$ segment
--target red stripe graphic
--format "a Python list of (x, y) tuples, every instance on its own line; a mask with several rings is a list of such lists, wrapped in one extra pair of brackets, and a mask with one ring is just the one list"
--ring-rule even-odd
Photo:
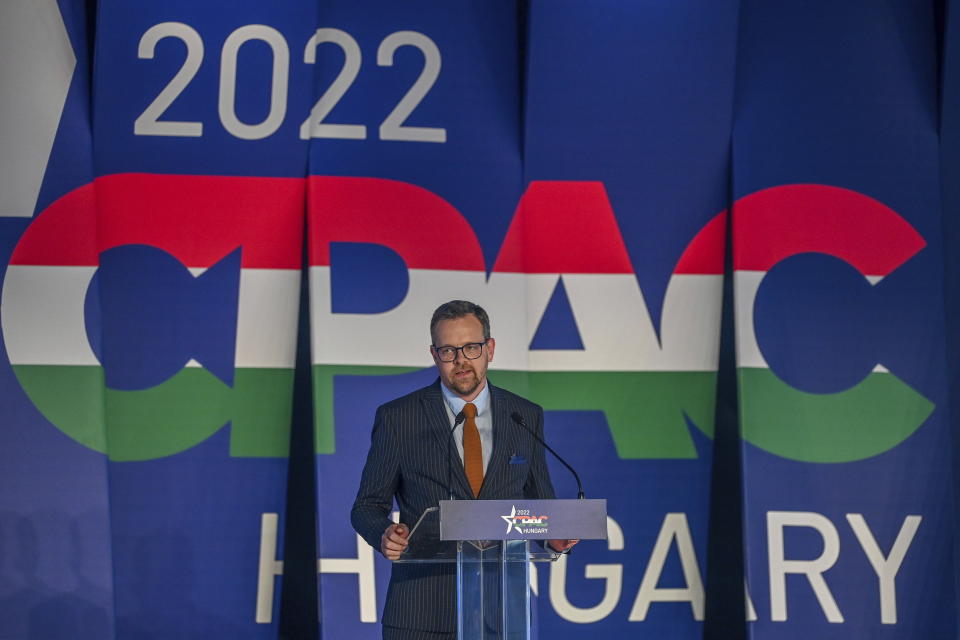
[(726, 225), (727, 213), (725, 211), (718, 214), (705, 225), (691, 241), (683, 253), (674, 270), (674, 274), (722, 275), (724, 268)]
[(492, 271), (523, 273), (561, 273), (622, 274), (633, 273), (632, 266), (604, 186), (601, 182), (573, 182), (535, 181), (530, 184), (519, 205)]
[(835, 256), (849, 263), (865, 275), (887, 275), (925, 246), (925, 241), (899, 214), (876, 200), (857, 192), (837, 187), (814, 184), (798, 184), (769, 188), (742, 198), (734, 205), (734, 269), (765, 271), (784, 258), (801, 253), (816, 252)]
[(142, 244), (160, 248), (170, 253), (188, 267), (208, 267), (242, 245), (242, 267), (299, 269), (305, 187), (303, 179), (285, 178), (120, 174), (100, 178), (62, 197), (42, 213), (24, 234), (13, 255), (11, 264), (96, 266), (98, 253), (120, 245)]
[(96, 242), (96, 210), (93, 184), (86, 184), (70, 192), (58, 199), (41, 212), (25, 231), (11, 255), (10, 265), (89, 266), (96, 266), (98, 262), (98, 252)]
[(330, 265), (329, 243), (334, 242), (352, 242), (378, 244), (392, 249), (404, 259), (408, 268), (483, 271), (485, 267), (482, 251), (475, 233), (461, 213), (443, 198), (425, 189), (409, 183), (377, 178), (315, 176), (309, 178), (309, 253), (311, 265)]

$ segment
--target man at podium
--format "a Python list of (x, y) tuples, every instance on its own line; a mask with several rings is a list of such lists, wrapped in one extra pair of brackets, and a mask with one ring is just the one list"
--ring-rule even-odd
[[(425, 511), (446, 499), (554, 499), (554, 491), (546, 465), (543, 447), (511, 417), (516, 413), (541, 439), (543, 435), (543, 411), (540, 406), (487, 382), (487, 370), (495, 351), (488, 315), (479, 305), (458, 299), (438, 306), (429, 324), (432, 343), (429, 348), (440, 378), (429, 386), (380, 406), (375, 415), (371, 444), (350, 518), (354, 528), (368, 543), (393, 561), (408, 547), (409, 529)], [(455, 565), (400, 563), (394, 564), (382, 619), (384, 640), (453, 640), (456, 635)], [(577, 542), (572, 540), (551, 540), (547, 543), (556, 551), (565, 552)], [(389, 518), (395, 498), (400, 510), (400, 524), (394, 524)]]

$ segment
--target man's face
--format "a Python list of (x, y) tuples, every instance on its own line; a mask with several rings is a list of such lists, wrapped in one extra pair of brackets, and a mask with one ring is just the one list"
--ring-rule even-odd
[[(493, 359), (495, 342), (492, 338), (487, 340), (479, 357), (467, 360), (462, 351), (457, 351), (455, 359), (451, 362), (444, 362), (439, 359), (435, 351), (430, 349), (443, 384), (459, 396), (468, 401), (472, 401), (482, 389), (485, 382), (488, 365)], [(482, 326), (477, 317), (472, 314), (458, 318), (441, 320), (435, 328), (433, 338), (435, 347), (461, 347), (470, 343), (484, 343)]]

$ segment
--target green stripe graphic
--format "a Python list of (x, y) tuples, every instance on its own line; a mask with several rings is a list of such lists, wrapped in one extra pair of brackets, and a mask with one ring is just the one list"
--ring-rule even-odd
[[(524, 396), (550, 410), (604, 410), (619, 457), (626, 459), (693, 459), (697, 453), (685, 419), (685, 415), (707, 436), (712, 437), (716, 372), (532, 372), (491, 370), (489, 374), (492, 383)], [(394, 375), (412, 372), (417, 368), (364, 366), (317, 365), (313, 366), (317, 454), (335, 454), (333, 387), (336, 376), (363, 376)]]
[(891, 373), (871, 373), (855, 387), (840, 393), (818, 394), (803, 392), (788, 385), (767, 368), (740, 368), (739, 376), (741, 422), (744, 439), (769, 452), (793, 460), (822, 463), (837, 463), (854, 461), (874, 456), (893, 448), (911, 435), (927, 418), (934, 409), (934, 405)]
[(185, 368), (163, 383), (145, 390), (122, 391), (105, 388), (102, 368), (97, 366), (16, 365), (14, 371), (26, 393), (47, 419), (74, 440), (117, 461), (149, 460), (176, 454), (197, 445), (211, 436), (231, 420), (230, 455), (236, 457), (284, 457), (288, 455), (293, 375), (293, 369), (236, 369), (232, 388), (202, 368)]
[[(237, 369), (232, 389), (202, 368), (186, 368), (162, 384), (141, 391), (121, 391), (105, 388), (102, 367), (83, 366), (16, 365), (14, 371), (29, 397), (47, 419), (75, 441), (116, 461), (146, 460), (172, 455), (196, 446), (231, 421), (230, 455), (236, 457), (285, 457), (288, 453), (293, 374), (292, 369)], [(872, 373), (853, 389), (834, 394), (812, 394), (792, 388), (767, 369), (743, 368), (739, 370), (741, 419), (744, 439), (769, 452), (793, 460), (823, 463), (842, 463), (872, 457), (897, 446), (917, 430), (934, 409), (934, 405), (891, 373)], [(553, 410), (603, 410), (619, 456), (624, 459), (693, 459), (697, 454), (685, 418), (708, 436), (712, 436), (716, 374), (711, 372), (528, 372), (495, 370), (490, 373), (491, 381)], [(321, 365), (313, 366), (317, 454), (335, 453), (334, 386), (337, 377), (399, 375), (417, 370), (409, 367), (345, 366)]]

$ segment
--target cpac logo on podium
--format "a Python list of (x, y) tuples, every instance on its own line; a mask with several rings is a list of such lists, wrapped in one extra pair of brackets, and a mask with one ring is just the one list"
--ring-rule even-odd
[[(710, 219), (675, 260), (656, 324), (643, 296), (604, 185), (597, 182), (532, 182), (520, 199), (512, 223), (489, 271), (477, 235), (454, 205), (417, 185), (376, 178), (313, 177), (301, 179), (125, 174), (104, 177), (61, 198), (37, 217), (16, 246), (3, 284), (2, 329), (9, 358), (25, 392), (50, 422), (79, 442), (118, 460), (145, 460), (187, 451), (229, 423), (231, 456), (286, 456), (297, 323), (304, 215), (308, 224), (309, 284), (318, 453), (334, 453), (333, 380), (336, 375), (387, 375), (429, 366), (422, 325), (438, 301), (469, 294), (490, 311), (498, 344), (496, 383), (518, 389), (549, 410), (603, 410), (621, 459), (677, 459), (697, 457), (689, 426), (712, 435), (722, 296), (726, 212)], [(781, 457), (820, 462), (841, 462), (866, 458), (896, 446), (923, 424), (933, 405), (878, 362), (866, 368), (859, 383), (845, 389), (811, 392), (786, 383), (769, 365), (753, 324), (768, 270), (798, 254), (820, 253), (842, 260), (872, 287), (922, 249), (925, 241), (901, 216), (876, 200), (849, 190), (819, 185), (788, 185), (751, 194), (734, 203), (734, 269), (743, 433), (748, 441)], [(401, 264), (399, 284), (377, 298), (392, 305), (385, 309), (340, 308), (345, 289), (359, 281), (337, 271), (343, 247), (378, 247)], [(569, 324), (565, 339), (553, 330), (558, 315)]]
[(509, 534), (513, 528), (517, 533), (522, 535), (535, 534), (547, 534), (549, 525), (548, 521), (549, 515), (532, 515), (528, 509), (517, 509), (514, 504), (509, 515), (500, 516), (507, 524), (505, 534)]

